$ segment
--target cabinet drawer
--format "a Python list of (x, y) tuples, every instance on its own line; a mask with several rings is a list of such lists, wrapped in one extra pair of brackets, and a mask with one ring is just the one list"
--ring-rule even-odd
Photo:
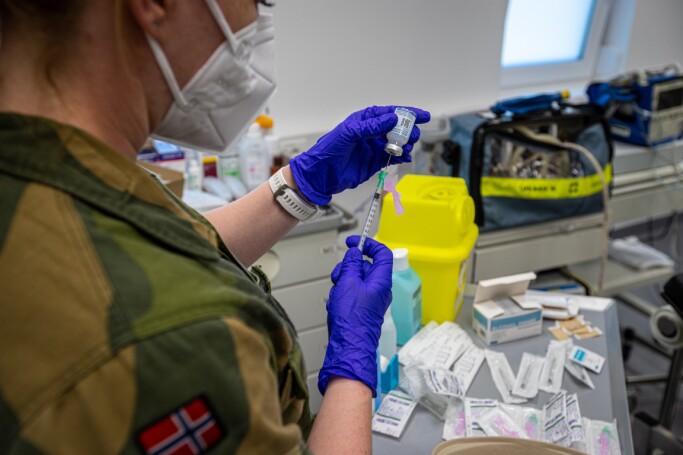
[(322, 401), (322, 396), (319, 391), (317, 386), (318, 376), (318, 372), (308, 375), (307, 380), (307, 384), (309, 391), (310, 400), (309, 400), (311, 411), (315, 414), (319, 411)]
[(272, 288), (280, 287), (320, 278), (329, 277), (338, 260), (337, 245), (337, 231), (331, 230), (290, 238), (286, 238), (277, 243), (270, 251), (254, 263), (260, 266), (270, 279)]
[(315, 372), (319, 370), (322, 366), (328, 342), (328, 334), (326, 325), (316, 328), (305, 330), (299, 332), (299, 341), (306, 365), (307, 373)]
[(298, 284), (284, 287), (273, 290), (273, 295), (281, 304), (288, 314), (294, 324), (297, 331), (300, 331), (318, 326), (325, 325), (327, 316), (326, 305), (329, 295), (329, 291), (332, 284), (328, 277), (303, 284)]

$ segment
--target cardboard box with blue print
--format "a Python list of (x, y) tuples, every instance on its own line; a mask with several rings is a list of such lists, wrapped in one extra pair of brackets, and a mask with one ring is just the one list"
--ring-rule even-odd
[(540, 335), (542, 331), (542, 307), (536, 302), (526, 301), (524, 297), (530, 282), (535, 279), (536, 275), (532, 272), (493, 279), (480, 281), (475, 292), (473, 308), (473, 329), (484, 342), (488, 345), (500, 344), (518, 339)]

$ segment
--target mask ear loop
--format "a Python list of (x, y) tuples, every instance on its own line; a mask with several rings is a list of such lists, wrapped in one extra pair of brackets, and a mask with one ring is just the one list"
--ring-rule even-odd
[(221, 30), (225, 36), (228, 43), (232, 50), (234, 55), (237, 53), (238, 44), (232, 31), (231, 31), (226, 19), (216, 0), (204, 0), (207, 6), (218, 25)]
[(153, 38), (146, 33), (146, 37), (163, 75), (172, 94), (177, 104), (184, 108), (186, 108), (189, 104), (183, 95), (181, 90), (173, 73), (173, 71), (165, 54), (159, 43)]

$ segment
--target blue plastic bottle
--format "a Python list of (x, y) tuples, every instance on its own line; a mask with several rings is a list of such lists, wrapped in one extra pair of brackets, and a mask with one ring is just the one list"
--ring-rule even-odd
[(422, 316), (422, 304), (421, 279), (413, 269), (409, 267), (408, 256), (408, 250), (404, 248), (393, 249), (392, 295), (393, 299), (390, 307), (397, 333), (397, 341), (398, 345), (403, 345), (421, 328)]

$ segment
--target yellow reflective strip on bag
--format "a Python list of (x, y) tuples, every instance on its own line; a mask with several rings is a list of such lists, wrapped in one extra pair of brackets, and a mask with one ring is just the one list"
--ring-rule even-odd
[[(598, 173), (589, 176), (577, 178), (553, 179), (530, 179), (495, 177), (481, 177), (481, 197), (502, 197), (524, 199), (558, 199), (581, 198), (598, 194), (601, 190), (602, 184)], [(605, 178), (608, 185), (612, 180), (612, 167), (609, 163), (604, 169)]]

